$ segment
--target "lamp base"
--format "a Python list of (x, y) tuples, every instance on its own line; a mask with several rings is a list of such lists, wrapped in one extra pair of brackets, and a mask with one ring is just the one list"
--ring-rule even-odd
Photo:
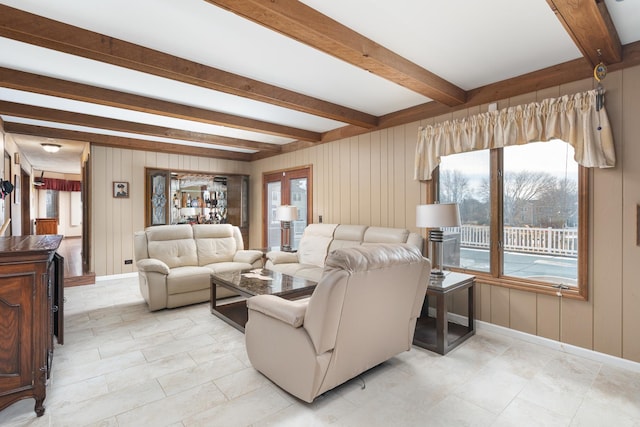
[(443, 271), (441, 270), (431, 270), (430, 277), (431, 279), (440, 280), (444, 279), (445, 277), (445, 275)]

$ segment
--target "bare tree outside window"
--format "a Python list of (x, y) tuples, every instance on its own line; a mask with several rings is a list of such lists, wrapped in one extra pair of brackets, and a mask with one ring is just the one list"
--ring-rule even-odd
[[(438, 172), (438, 195), (440, 202), (459, 203), (462, 227), (449, 230), (449, 246), (445, 245), (455, 256), (445, 254), (445, 262), (450, 261), (449, 266), (489, 273), (496, 278), (514, 278), (572, 287), (578, 286), (578, 263), (579, 251), (579, 168), (573, 157), (573, 147), (562, 141), (548, 141), (495, 149), (493, 160), (489, 161), (490, 150), (457, 154), (443, 157)], [(495, 256), (498, 251), (502, 266), (496, 269)], [(501, 184), (495, 187), (491, 177), (501, 177)], [(497, 224), (500, 229), (491, 229)]]

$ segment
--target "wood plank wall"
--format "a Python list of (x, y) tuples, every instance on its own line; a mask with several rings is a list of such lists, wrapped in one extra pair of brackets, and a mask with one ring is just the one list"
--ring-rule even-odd
[[(591, 218), (589, 237), (591, 242), (589, 300), (585, 302), (482, 284), (477, 287), (477, 313), (480, 320), (559, 341), (640, 362), (640, 341), (636, 332), (640, 321), (640, 249), (636, 244), (636, 205), (640, 204), (640, 103), (640, 66), (611, 73), (602, 83), (606, 89), (606, 104), (616, 143), (617, 166), (611, 169), (593, 170), (590, 210)], [(365, 224), (407, 228), (419, 232), (415, 226), (415, 204), (424, 203), (425, 185), (413, 180), (413, 159), (418, 126), (484, 112), (488, 106), (482, 106), (427, 120), (367, 134), (251, 163), (251, 223), (250, 246), (259, 248), (262, 244), (261, 204), (262, 173), (305, 165), (313, 165), (313, 219), (316, 223), (320, 214), (327, 223)], [(502, 100), (497, 105), (501, 108), (587, 90), (595, 87), (592, 78)], [(456, 298), (455, 307), (463, 311), (464, 303)]]
[[(250, 173), (251, 230), (249, 247), (262, 246), (261, 200), (262, 173), (306, 165), (313, 165), (313, 221), (323, 214), (324, 222), (364, 224), (407, 228), (419, 232), (415, 225), (415, 204), (424, 203), (426, 185), (412, 180), (413, 160), (418, 126), (486, 111), (486, 105), (448, 115), (354, 137), (250, 163), (118, 149), (93, 146), (91, 152), (93, 187), (92, 199), (93, 269), (97, 276), (134, 272), (135, 266), (124, 265), (123, 260), (133, 258), (133, 232), (144, 228), (144, 167), (155, 167), (233, 173)], [(483, 284), (477, 286), (477, 311), (479, 319), (529, 333), (640, 362), (640, 341), (637, 337), (637, 326), (640, 322), (640, 248), (636, 244), (636, 207), (640, 202), (640, 129), (640, 66), (611, 73), (602, 83), (607, 90), (606, 103), (615, 138), (618, 163), (614, 169), (594, 170), (592, 176), (591, 223), (589, 237), (591, 241), (589, 302), (575, 301)], [(593, 87), (593, 80), (588, 79), (500, 101), (499, 108), (587, 90)], [(115, 180), (130, 181), (131, 193), (130, 199), (113, 199), (110, 188)], [(463, 303), (456, 301), (456, 306), (462, 309)]]
[[(175, 170), (199, 171), (209, 173), (227, 173), (250, 174), (250, 164), (246, 162), (182, 155), (160, 153), (96, 146), (92, 146), (90, 158), (92, 171), (92, 192), (91, 221), (92, 225), (91, 258), (91, 267), (96, 276), (101, 276), (136, 272), (135, 264), (125, 265), (123, 260), (134, 259), (133, 233), (144, 229), (145, 197), (144, 193), (145, 181), (145, 168), (161, 168)], [(114, 198), (112, 194), (112, 181), (125, 181), (130, 183), (130, 198)]]

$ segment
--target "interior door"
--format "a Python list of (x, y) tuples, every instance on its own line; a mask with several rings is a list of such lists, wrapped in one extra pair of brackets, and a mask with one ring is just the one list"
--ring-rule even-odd
[(311, 166), (301, 168), (267, 173), (263, 177), (263, 243), (266, 248), (279, 248), (281, 244), (281, 224), (276, 219), (275, 213), (278, 206), (285, 205), (295, 205), (298, 209), (298, 219), (292, 222), (290, 232), (292, 249), (297, 249), (301, 237), (306, 226), (311, 223), (312, 203), (312, 170)]

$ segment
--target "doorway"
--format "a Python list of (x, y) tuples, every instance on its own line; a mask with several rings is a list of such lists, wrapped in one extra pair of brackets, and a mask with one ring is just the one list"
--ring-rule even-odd
[(312, 221), (312, 165), (300, 168), (270, 172), (263, 174), (263, 245), (267, 248), (279, 248), (281, 244), (281, 225), (275, 215), (277, 207), (283, 205), (292, 205), (298, 207), (298, 219), (292, 222), (290, 231), (291, 247), (296, 250), (305, 228)]
[(21, 220), (21, 235), (31, 235), (32, 233), (31, 220), (30, 216), (31, 212), (31, 207), (30, 176), (24, 169), (20, 168), (21, 184)]

